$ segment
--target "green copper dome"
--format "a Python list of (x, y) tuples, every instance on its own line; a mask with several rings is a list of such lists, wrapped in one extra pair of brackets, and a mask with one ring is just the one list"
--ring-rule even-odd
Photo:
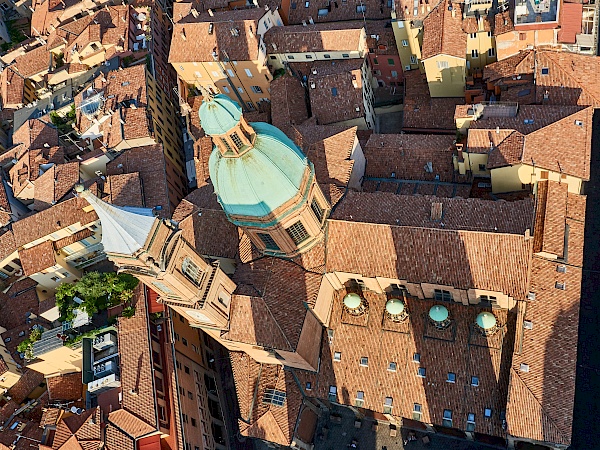
[(294, 143), (282, 132), (270, 124), (258, 122), (250, 124), (256, 134), (253, 148), (237, 157), (225, 157), (215, 148), (210, 156), (209, 163), (210, 177), (220, 204), (229, 216), (233, 215), (257, 217), (264, 217), (299, 194), (306, 166), (313, 167)]
[(487, 330), (491, 329), (496, 326), (497, 321), (495, 315), (490, 312), (483, 312), (477, 315), (476, 321), (477, 325), (483, 329)]
[(444, 321), (448, 318), (449, 314), (447, 308), (441, 305), (436, 305), (431, 308), (429, 312), (429, 316), (433, 321), (438, 322), (442, 322)]
[(393, 298), (389, 300), (388, 300), (385, 306), (387, 312), (391, 315), (398, 315), (402, 313), (405, 309), (405, 305), (403, 301), (397, 298)]
[(362, 301), (360, 296), (358, 294), (354, 293), (349, 293), (344, 297), (343, 302), (346, 307), (350, 309), (354, 309), (358, 308), (361, 304)]
[(220, 135), (226, 133), (238, 124), (242, 115), (242, 110), (238, 103), (233, 101), (223, 94), (219, 94), (211, 98), (211, 96), (201, 104), (199, 111), (199, 115), (201, 126), (207, 135)]

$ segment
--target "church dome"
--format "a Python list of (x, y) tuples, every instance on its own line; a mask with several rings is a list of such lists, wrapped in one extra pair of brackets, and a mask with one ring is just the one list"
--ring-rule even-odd
[(219, 94), (204, 101), (200, 107), (199, 114), (201, 126), (207, 135), (221, 135), (226, 133), (233, 128), (239, 123), (242, 116), (242, 110), (238, 103), (233, 101), (223, 94)]
[[(310, 164), (298, 147), (279, 129), (267, 123), (258, 122), (250, 124), (256, 135), (251, 149), (237, 157), (224, 157), (216, 147), (210, 155), (209, 164), (210, 177), (219, 201), (227, 214), (255, 217), (264, 217), (296, 196), (300, 191), (305, 170)], [(226, 116), (226, 113), (213, 112), (215, 117)], [(213, 119), (205, 119), (202, 115), (202, 125), (207, 120), (216, 123)], [(201, 108), (200, 113), (205, 114)]]

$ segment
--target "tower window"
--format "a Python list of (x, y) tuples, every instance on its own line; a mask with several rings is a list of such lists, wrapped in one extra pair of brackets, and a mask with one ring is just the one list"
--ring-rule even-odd
[(277, 251), (281, 249), (279, 247), (271, 235), (264, 233), (257, 233), (258, 236), (261, 240), (265, 246), (267, 250), (275, 250)]
[(236, 134), (235, 132), (231, 134), (231, 138), (234, 143), (238, 149), (242, 149), (245, 146), (243, 142), (237, 133)]
[(311, 208), (317, 219), (320, 224), (323, 221), (324, 211), (323, 209), (315, 198), (314, 197), (311, 203)]
[(221, 138), (220, 140), (223, 145), (226, 149), (228, 154), (233, 154), (233, 150), (229, 144), (229, 142), (225, 139)]
[(182, 263), (182, 271), (186, 277), (196, 285), (199, 286), (201, 282), (202, 278), (202, 273), (198, 265), (194, 263), (192, 259), (186, 256)]
[(266, 389), (263, 398), (263, 403), (269, 403), (278, 406), (283, 406), (286, 398), (286, 393), (275, 389)]
[(307, 240), (310, 236), (306, 230), (302, 222), (298, 221), (288, 228), (286, 230), (288, 234), (295, 244), (298, 245)]

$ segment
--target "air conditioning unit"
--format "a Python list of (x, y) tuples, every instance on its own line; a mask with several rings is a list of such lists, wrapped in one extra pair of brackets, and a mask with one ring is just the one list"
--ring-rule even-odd
[(116, 345), (116, 338), (113, 334), (109, 333), (105, 333), (105, 334), (97, 336), (94, 339), (93, 345), (94, 349), (100, 351), (106, 348)]
[(87, 390), (92, 393), (92, 392), (98, 394), (99, 392), (114, 388), (120, 386), (120, 382), (117, 378), (115, 374), (110, 374), (110, 375), (91, 382), (87, 384)]
[(94, 375), (97, 376), (106, 372), (114, 372), (114, 371), (116, 367), (115, 363), (112, 361), (105, 361), (107, 362), (100, 363), (96, 365), (93, 366)]

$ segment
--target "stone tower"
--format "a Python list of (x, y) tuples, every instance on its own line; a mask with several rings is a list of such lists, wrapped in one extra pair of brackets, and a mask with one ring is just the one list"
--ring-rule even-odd
[(118, 271), (132, 274), (154, 291), (160, 295), (158, 299), (189, 319), (190, 323), (203, 328), (222, 329), (227, 328), (231, 296), (236, 286), (222, 270), (217, 262), (209, 263), (184, 239), (175, 222), (155, 217), (149, 208), (118, 207), (106, 203), (78, 185), (77, 194), (86, 199), (94, 209), (100, 219), (102, 228), (102, 244), (109, 259), (118, 267)]

